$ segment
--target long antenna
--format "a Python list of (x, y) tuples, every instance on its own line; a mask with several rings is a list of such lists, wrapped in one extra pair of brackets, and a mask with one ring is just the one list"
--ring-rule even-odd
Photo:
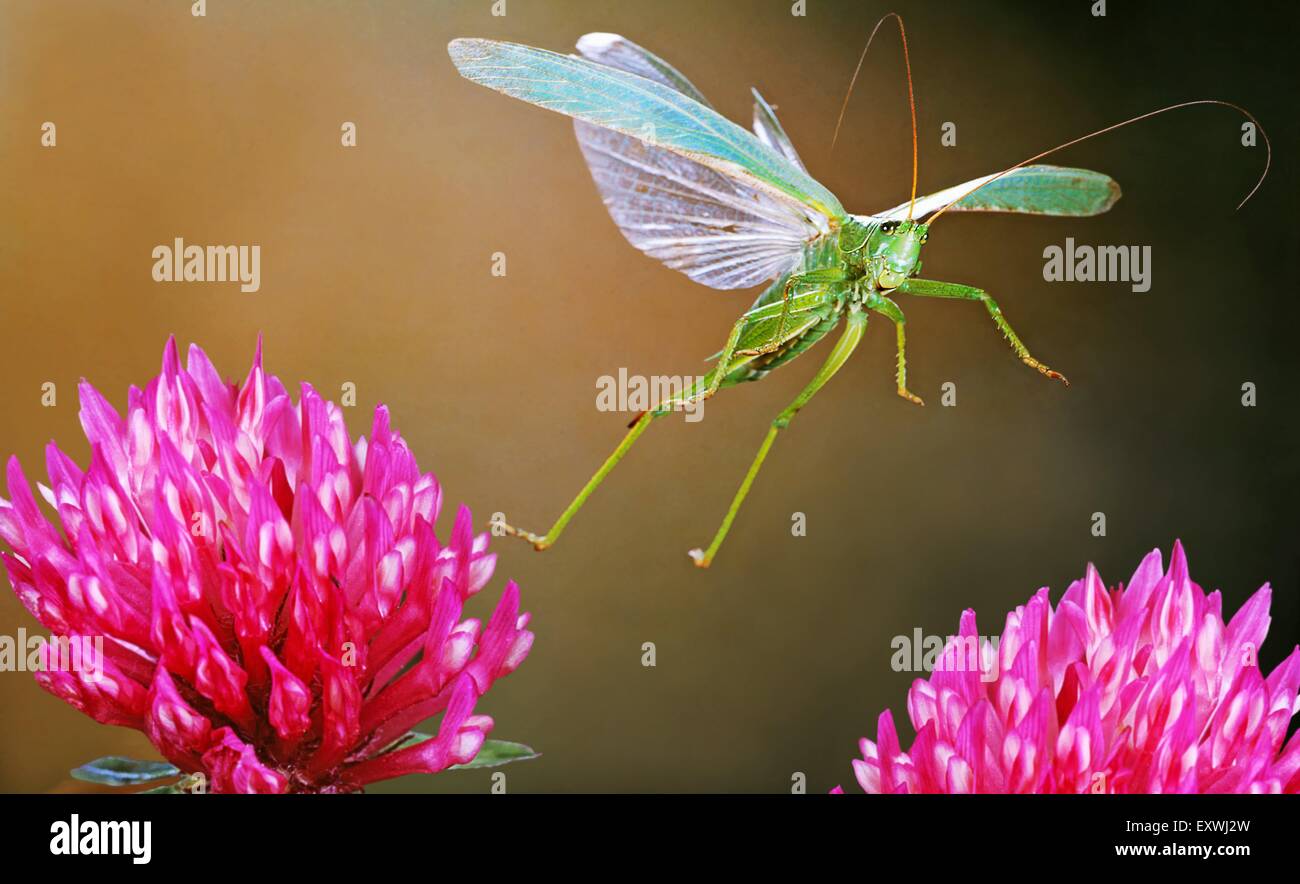
[(911, 198), (907, 220), (912, 218), (916, 197), (918, 178), (918, 143), (916, 109), (907, 40), (902, 18), (897, 13), (891, 12), (881, 17), (873, 28), (859, 59), (844, 98), (837, 120), (831, 146), (833, 152), (846, 112), (853, 89), (875, 35), (886, 20), (892, 18), (897, 22), (901, 37), (907, 78), (909, 107), (911, 113), (912, 147), (913, 160)]
[(1037, 154), (1001, 171), (985, 182), (964, 193), (944, 206), (929, 219), (929, 225), (949, 208), (966, 197), (1012, 171), (1061, 150), (1089, 139), (1167, 112), (1183, 108), (1200, 105), (1215, 105), (1224, 106), (1236, 110), (1248, 119), (1257, 129), (1265, 141), (1266, 151), (1266, 161), (1260, 177), (1254, 186), (1237, 206), (1235, 210), (1240, 210), (1258, 190), (1267, 175), (1271, 165), (1271, 143), (1262, 126), (1248, 110), (1231, 102), (1214, 99), (1202, 99), (1183, 102), (1160, 108), (1106, 127), (1074, 139)]

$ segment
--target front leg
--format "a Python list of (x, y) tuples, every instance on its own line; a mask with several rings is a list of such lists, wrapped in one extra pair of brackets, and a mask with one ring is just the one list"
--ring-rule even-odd
[(894, 323), (896, 329), (897, 347), (897, 391), (899, 396), (917, 405), (924, 405), (923, 399), (910, 392), (907, 386), (905, 343), (905, 317), (896, 303), (888, 297), (871, 291), (862, 302), (864, 307), (887, 317)]
[(997, 303), (982, 289), (966, 285), (930, 280), (912, 278), (904, 281), (895, 291), (904, 294), (926, 297), (973, 300), (982, 302), (992, 319), (1023, 363), (1050, 378), (1059, 379), (1068, 387), (1070, 382), (1061, 374), (1051, 369), (1034, 358), (1005, 319)]

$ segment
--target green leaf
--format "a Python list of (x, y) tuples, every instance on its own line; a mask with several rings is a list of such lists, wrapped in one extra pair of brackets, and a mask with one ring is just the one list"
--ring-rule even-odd
[(134, 785), (174, 776), (180, 773), (179, 769), (165, 762), (137, 760), (118, 756), (107, 756), (88, 763), (70, 771), (72, 777), (83, 781), (114, 786), (123, 786)]
[(540, 754), (527, 745), (507, 741), (487, 740), (475, 758), (466, 764), (455, 765), (448, 769), (469, 769), (495, 767), (516, 761), (530, 760), (541, 756)]
[[(541, 755), (530, 747), (520, 743), (496, 740), (487, 740), (473, 760), (465, 764), (453, 765), (447, 770), (459, 770), (496, 767), (516, 761), (531, 760)], [(409, 731), (403, 738), (393, 745), (392, 750), (407, 748), (433, 738), (433, 736), (416, 731)]]

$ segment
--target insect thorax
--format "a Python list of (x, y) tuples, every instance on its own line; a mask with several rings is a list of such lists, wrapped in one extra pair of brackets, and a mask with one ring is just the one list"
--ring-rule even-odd
[(878, 225), (863, 222), (853, 217), (848, 217), (842, 222), (838, 236), (838, 246), (840, 251), (847, 254), (853, 254), (862, 251), (874, 227)]
[(871, 267), (876, 256), (876, 241), (879, 237), (880, 221), (869, 216), (852, 216), (844, 220), (838, 232), (835, 247), (835, 262), (848, 272), (850, 279), (855, 279), (870, 273)]

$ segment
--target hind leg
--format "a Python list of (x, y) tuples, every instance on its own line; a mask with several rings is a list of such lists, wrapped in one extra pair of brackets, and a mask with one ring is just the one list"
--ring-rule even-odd
[(554, 545), (571, 519), (585, 503), (587, 499), (612, 471), (653, 420), (665, 413), (657, 411), (644, 412), (634, 421), (625, 437), (547, 531), (543, 536), (507, 525), (503, 527), (506, 534), (520, 538), (533, 544), (535, 550), (542, 551)]
[(741, 355), (752, 356), (764, 355), (776, 351), (784, 341), (785, 324), (789, 314), (790, 300), (796, 289), (809, 286), (815, 287), (845, 281), (846, 275), (842, 268), (823, 268), (789, 276), (783, 290), (782, 309), (776, 331), (769, 341), (755, 348), (744, 349), (738, 351)]
[(508, 525), (503, 526), (505, 533), (532, 543), (536, 550), (542, 551), (555, 544), (569, 522), (618, 464), (635, 442), (654, 420), (670, 412), (675, 405), (688, 404), (707, 399), (716, 393), (726, 376), (726, 368), (731, 359), (745, 324), (743, 316), (734, 326), (716, 364), (701, 384), (683, 392), (681, 396), (658, 403), (653, 409), (641, 413), (629, 425), (628, 433), (547, 531), (540, 535)]
[(772, 423), (723, 520), (707, 550), (693, 549), (689, 554), (697, 566), (703, 568), (709, 567), (725, 538), (759, 471), (778, 433), (789, 425), (794, 416), (801, 410), (844, 364), (860, 342), (867, 323), (866, 313), (854, 312), (849, 315), (847, 327), (826, 361), (812, 380), (788, 407), (782, 411)]

